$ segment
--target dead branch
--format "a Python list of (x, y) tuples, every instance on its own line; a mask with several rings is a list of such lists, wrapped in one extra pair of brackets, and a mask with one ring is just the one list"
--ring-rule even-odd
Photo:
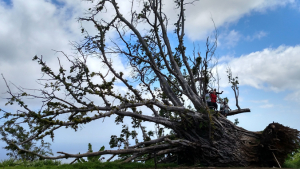
[(238, 109), (230, 111), (229, 112), (227, 115), (228, 116), (230, 116), (242, 113), (250, 112), (250, 109), (248, 108), (244, 108), (246, 109)]

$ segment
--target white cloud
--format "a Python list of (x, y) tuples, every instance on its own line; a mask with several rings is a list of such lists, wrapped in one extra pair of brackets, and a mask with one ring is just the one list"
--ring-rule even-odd
[(253, 101), (249, 101), (257, 104), (260, 104), (260, 106), (258, 107), (263, 108), (269, 108), (274, 107), (274, 105), (269, 103), (269, 100), (251, 100)]
[[(78, 40), (80, 36), (79, 31), (72, 31), (66, 28), (66, 23), (75, 22), (74, 16), (68, 17), (68, 20), (66, 20), (68, 13), (64, 13), (58, 10), (56, 6), (48, 1), (34, 0), (29, 1), (13, 0), (10, 7), (0, 5), (0, 13), (1, 17), (0, 22), (1, 27), (0, 28), (0, 73), (3, 74), (7, 81), (11, 81), (18, 86), (20, 85), (26, 88), (41, 88), (35, 81), (43, 76), (40, 71), (40, 66), (31, 59), (36, 55), (40, 56), (43, 55), (44, 60), (55, 69), (57, 68), (57, 57), (61, 55), (55, 53), (52, 49), (65, 51), (67, 53), (71, 53), (69, 42), (70, 41)], [(6, 88), (3, 80), (0, 80), (1, 106), (6, 101), (2, 99), (5, 95)]]
[(221, 41), (217, 44), (220, 46), (224, 46), (230, 48), (236, 46), (237, 42), (238, 43), (242, 36), (238, 31), (233, 30), (231, 31), (227, 34), (221, 34), (219, 38), (220, 40)]
[[(69, 21), (64, 20), (66, 13), (59, 13), (56, 7), (52, 4), (48, 2), (44, 1), (35, 0), (29, 1), (13, 0), (13, 8), (0, 8), (0, 11), (2, 18), (0, 21), (1, 26), (0, 37), (2, 40), (0, 41), (1, 59), (7, 61), (9, 60), (13, 62), (23, 62), (22, 58), (25, 60), (31, 58), (36, 54), (42, 54), (46, 55), (52, 52), (51, 49), (61, 50), (62, 49), (69, 49), (68, 45), (70, 40), (78, 40), (78, 36), (79, 30), (76, 32), (71, 32), (64, 27), (64, 23)], [(71, 18), (72, 21), (75, 18)]]
[[(300, 70), (300, 59), (299, 55), (300, 51), (300, 45), (292, 47), (290, 46), (280, 46), (277, 48), (269, 48), (236, 58), (228, 56), (221, 57), (218, 67), (218, 71), (221, 78), (220, 85), (222, 87), (229, 87), (228, 79), (226, 73), (227, 68), (230, 66), (234, 76), (238, 76), (240, 85), (246, 85), (254, 87), (254, 88), (277, 92), (286, 91), (291, 93), (286, 96), (285, 100), (300, 102), (300, 78), (299, 74)], [(262, 108), (269, 108), (274, 106), (273, 104), (269, 104), (267, 100), (262, 100), (258, 101), (251, 101), (256, 103), (260, 102), (265, 104), (260, 107)]]
[(220, 64), (224, 63), (226, 64), (235, 58), (229, 55), (224, 55), (226, 56), (222, 56), (221, 58), (218, 58), (217, 62)]
[(273, 104), (264, 104), (266, 105), (261, 105), (260, 108), (270, 108), (274, 106)]
[[(52, 49), (65, 52), (67, 54), (72, 54), (76, 56), (71, 48), (70, 41), (79, 41), (82, 37), (80, 31), (81, 23), (76, 22), (78, 17), (84, 15), (91, 3), (82, 2), (81, 0), (63, 1), (63, 6), (57, 6), (49, 1), (37, 0), (26, 1), (18, 0), (13, 0), (10, 7), (4, 6), (1, 2), (0, 7), (0, 15), (2, 16), (0, 22), (1, 27), (0, 28), (0, 73), (3, 74), (7, 81), (10, 81), (19, 86), (32, 89), (41, 88), (36, 82), (36, 80), (42, 77), (39, 64), (32, 61), (33, 56), (37, 55), (39, 56), (43, 55), (43, 60), (56, 72), (58, 69), (58, 57), (59, 57), (62, 65), (67, 69), (70, 65), (66, 59), (62, 59), (62, 54), (54, 52)], [(123, 64), (120, 57), (116, 56), (112, 58), (115, 69), (118, 72), (122, 71), (124, 73), (124, 77), (129, 77), (131, 69), (130, 69)], [(102, 63), (99, 59), (90, 57), (88, 60), (88, 64), (91, 68), (92, 71), (108, 70), (106, 68), (101, 67)], [(0, 89), (1, 97), (0, 102), (4, 106), (6, 94), (4, 94), (7, 89), (3, 80), (0, 80)], [(88, 24), (84, 23), (84, 27), (92, 34), (96, 32), (93, 26)], [(36, 106), (40, 105), (39, 101), (35, 101), (34, 105)]]
[(251, 41), (258, 39), (259, 40), (264, 37), (267, 36), (267, 32), (263, 31), (256, 32), (252, 35), (248, 35), (246, 36), (242, 34), (238, 31), (234, 30), (232, 30), (229, 32), (221, 33), (218, 38), (218, 46), (221, 47), (226, 48), (230, 48), (235, 47), (238, 43), (238, 42), (242, 40)]
[[(293, 0), (255, 0), (249, 1), (231, 0), (227, 1), (211, 0), (201, 0), (201, 1), (186, 5), (186, 18), (185, 29), (187, 37), (191, 39), (192, 41), (206, 38), (214, 29), (214, 23), (217, 28), (231, 24), (236, 22), (244, 16), (253, 12), (264, 12), (270, 9), (274, 9), (280, 6), (284, 6), (288, 4), (293, 4), (296, 2)], [(168, 30), (173, 32), (174, 28), (174, 24), (177, 20), (177, 15), (179, 11), (175, 6), (173, 0), (164, 0), (163, 12), (168, 16)], [(142, 4), (141, 1), (135, 1), (133, 9), (131, 6), (131, 2), (123, 0), (121, 1), (117, 1), (120, 7), (120, 11), (125, 15), (122, 15), (130, 21), (131, 16), (130, 11), (133, 10), (136, 10), (138, 14), (142, 8)], [(83, 13), (84, 9), (88, 8), (78, 7), (83, 5), (88, 6), (88, 4), (84, 3), (80, 3), (74, 0), (63, 0), (67, 5), (72, 7), (74, 12), (78, 17), (77, 11)], [(104, 19), (111, 18), (113, 15), (114, 11), (111, 6), (108, 5), (107, 12), (101, 14)], [(141, 30), (145, 29), (146, 24), (141, 24), (136, 27)], [(192, 2), (191, 0), (185, 3)], [(67, 7), (62, 9), (67, 10)]]
[(246, 36), (246, 38), (247, 41), (252, 41), (256, 39), (260, 39), (266, 36), (267, 36), (267, 32), (263, 31), (261, 31), (254, 33), (251, 37), (250, 35)]
[[(244, 16), (253, 12), (264, 12), (269, 9), (273, 9), (279, 6), (284, 6), (288, 4), (292, 4), (296, 2), (293, 0), (253, 0), (249, 1), (231, 0), (226, 1), (212, 0), (202, 0), (194, 4), (196, 5), (191, 5), (187, 6), (186, 15), (187, 22), (186, 23), (187, 36), (192, 40), (196, 40), (206, 38), (214, 28), (213, 23), (211, 19), (213, 19), (216, 26), (218, 28), (227, 24), (233, 23), (237, 21)], [(174, 12), (174, 7), (171, 5), (166, 5), (165, 9), (166, 13)], [(173, 23), (175, 20), (176, 14), (171, 17), (170, 23)]]
[(294, 91), (286, 96), (284, 99), (289, 101), (298, 102), (300, 103), (300, 88), (296, 91)]
[(266, 100), (253, 100), (250, 102), (257, 103), (268, 103), (270, 101)]
[[(300, 46), (290, 47), (284, 46), (280, 46), (276, 49), (270, 48), (265, 49), (262, 51), (254, 52), (247, 55), (244, 55), (238, 58), (232, 58), (227, 64), (225, 63), (218, 65), (218, 69), (222, 77), (226, 77), (226, 68), (230, 65), (234, 76), (239, 76), (239, 81), (241, 85), (248, 85), (260, 89), (266, 89), (278, 92), (279, 91), (288, 90), (286, 89), (294, 90), (300, 88), (300, 78), (299, 74), (300, 70), (300, 59), (299, 55), (300, 51)], [(228, 82), (222, 81), (220, 85), (228, 86)]]

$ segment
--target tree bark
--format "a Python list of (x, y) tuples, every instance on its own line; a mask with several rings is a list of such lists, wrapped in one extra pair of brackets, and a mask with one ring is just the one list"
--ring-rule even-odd
[(278, 166), (277, 162), (274, 158), (272, 154), (276, 155), (278, 162), (281, 166), (287, 157), (287, 155), (299, 147), (299, 131), (284, 126), (278, 123), (270, 123), (263, 132), (251, 132), (235, 125), (222, 116), (218, 117), (214, 117), (212, 122), (213, 126), (212, 137), (212, 141), (203, 140), (204, 137), (208, 138), (208, 130), (205, 126), (201, 128), (196, 127), (200, 125), (195, 122), (193, 127), (185, 129), (181, 126), (178, 132), (186, 139), (190, 140), (194, 143), (198, 143), (193, 146), (189, 146), (180, 155), (180, 162), (192, 164), (198, 163), (209, 166), (246, 166), (269, 167)]
[(244, 108), (246, 109), (239, 109), (228, 111), (230, 112), (226, 115), (229, 116), (230, 116), (242, 113), (250, 112), (250, 109), (248, 108)]

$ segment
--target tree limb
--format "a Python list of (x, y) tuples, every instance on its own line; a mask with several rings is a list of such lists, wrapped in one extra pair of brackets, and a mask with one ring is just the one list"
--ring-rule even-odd
[(230, 111), (227, 115), (228, 116), (230, 116), (242, 113), (250, 112), (250, 109), (248, 108), (244, 108), (246, 109), (238, 109)]

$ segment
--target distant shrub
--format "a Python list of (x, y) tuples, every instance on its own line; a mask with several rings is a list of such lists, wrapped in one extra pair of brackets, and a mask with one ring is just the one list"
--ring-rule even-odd
[(6, 160), (2, 160), (0, 163), (0, 167), (11, 167), (15, 166), (30, 167), (35, 167), (52, 166), (57, 166), (61, 165), (61, 161), (51, 160), (37, 160), (33, 161), (19, 160), (15, 160), (11, 158), (11, 159)]
[(300, 168), (300, 149), (298, 149), (298, 150), (290, 155), (286, 160), (283, 166), (283, 167), (288, 168)]

